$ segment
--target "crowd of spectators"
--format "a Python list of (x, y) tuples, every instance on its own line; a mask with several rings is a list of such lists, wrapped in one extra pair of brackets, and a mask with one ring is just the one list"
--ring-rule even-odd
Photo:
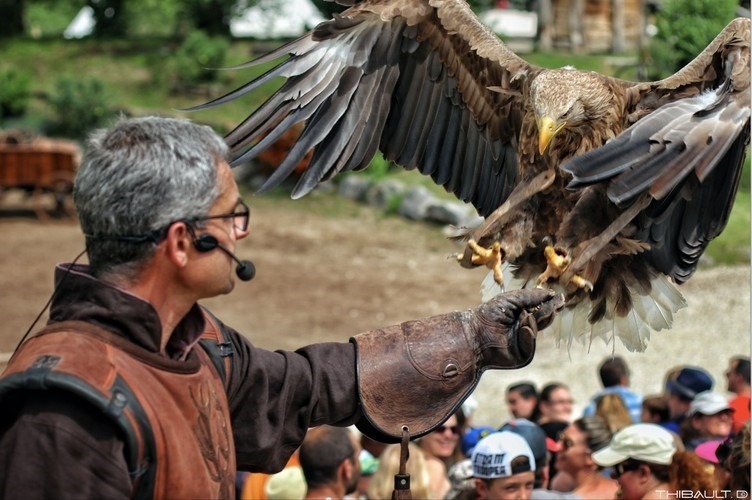
[[(682, 365), (666, 373), (663, 393), (644, 396), (630, 387), (629, 368), (621, 357), (608, 357), (597, 369), (603, 388), (591, 397), (580, 416), (575, 414), (572, 393), (564, 383), (553, 381), (538, 389), (532, 382), (520, 381), (508, 385), (504, 397), (511, 420), (493, 425), (473, 425), (472, 414), (478, 403), (472, 399), (434, 431), (410, 443), (406, 472), (411, 478), (410, 488), (413, 499), (481, 500), (486, 499), (609, 499), (748, 498), (750, 490), (750, 366), (748, 356), (733, 357), (725, 374), (728, 397), (703, 368)], [(314, 428), (286, 469), (277, 475), (264, 477), (263, 495), (243, 498), (342, 498), (377, 500), (391, 498), (400, 464), (400, 445), (373, 442), (354, 429)]]

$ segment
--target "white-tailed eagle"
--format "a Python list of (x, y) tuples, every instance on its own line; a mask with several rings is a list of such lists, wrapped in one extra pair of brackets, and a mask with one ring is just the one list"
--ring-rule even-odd
[(289, 154), (261, 188), (262, 192), (282, 182), (311, 149), (314, 155), (291, 195), (297, 199), (337, 173), (366, 168), (378, 149), (402, 168), (416, 169), (476, 208), (486, 220), (480, 227), (466, 230), (467, 247), (459, 262), (468, 267), (487, 265), (497, 286), (553, 286), (566, 292), (567, 306), (553, 325), (567, 340), (620, 337), (629, 350), (644, 350), (650, 331), (668, 328), (684, 300), (670, 280), (680, 284), (692, 275), (708, 243), (724, 229), (735, 197), (750, 136), (750, 19), (734, 19), (691, 63), (667, 79), (651, 82), (630, 82), (583, 70), (537, 68), (516, 55), (478, 19), (463, 0), (367, 0), (342, 2), (350, 7), (305, 35), (244, 66), (287, 58), (256, 80), (199, 108), (227, 103), (280, 75), (286, 79), (281, 88), (227, 136), (236, 164), (251, 159), (297, 123), (306, 125)]

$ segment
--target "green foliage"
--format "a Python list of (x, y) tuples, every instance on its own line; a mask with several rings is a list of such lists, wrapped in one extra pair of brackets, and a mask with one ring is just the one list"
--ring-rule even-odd
[(26, 111), (31, 94), (31, 77), (26, 73), (11, 68), (9, 69), (0, 69), (0, 119), (4, 119), (18, 117), (22, 116)]
[(77, 138), (84, 137), (90, 130), (102, 126), (107, 119), (113, 114), (109, 106), (109, 98), (102, 81), (95, 78), (78, 78), (71, 76), (65, 75), (58, 78), (55, 83), (55, 91), (49, 97), (48, 101), (54, 116), (50, 132), (56, 134)]
[(188, 85), (194, 85), (216, 81), (220, 73), (216, 69), (224, 66), (225, 55), (229, 47), (229, 41), (222, 37), (211, 37), (202, 31), (197, 30), (190, 33), (178, 50), (173, 59), (172, 66), (174, 71), (173, 75), (177, 80), (178, 88)]
[(672, 74), (688, 63), (701, 52), (714, 37), (734, 18), (737, 0), (665, 0), (656, 17), (657, 34), (650, 40), (650, 52), (651, 62), (648, 76), (652, 79), (663, 78)]

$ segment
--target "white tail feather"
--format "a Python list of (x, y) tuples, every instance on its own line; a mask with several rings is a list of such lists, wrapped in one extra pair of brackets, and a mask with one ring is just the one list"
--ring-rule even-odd
[[(592, 309), (592, 301), (587, 297), (573, 307), (566, 307), (560, 311), (547, 331), (553, 333), (557, 348), (564, 340), (569, 352), (575, 340), (589, 349), (594, 339), (602, 339), (606, 345), (618, 337), (630, 352), (641, 352), (646, 349), (651, 332), (671, 328), (674, 313), (686, 306), (686, 302), (679, 290), (662, 274), (651, 279), (651, 289), (649, 294), (642, 295), (636, 290), (630, 290), (633, 307), (625, 317), (620, 317), (615, 314), (613, 303), (607, 303), (605, 317), (594, 324), (589, 323), (588, 318)], [(503, 270), (505, 289), (531, 288), (537, 285), (533, 275), (515, 278), (510, 267), (505, 264)], [(481, 288), (483, 302), (503, 292), (502, 288), (494, 281), (492, 271), (484, 278)], [(560, 292), (565, 292), (557, 283), (553, 288)]]

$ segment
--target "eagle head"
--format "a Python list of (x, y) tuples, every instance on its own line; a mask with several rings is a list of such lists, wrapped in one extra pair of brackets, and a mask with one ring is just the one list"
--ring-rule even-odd
[[(544, 70), (531, 82), (530, 97), (539, 135), (538, 151), (542, 155), (554, 138), (563, 130), (576, 131), (585, 126), (592, 126), (594, 122), (605, 116), (610, 102), (610, 92), (602, 76), (596, 73), (580, 71), (569, 68), (552, 70)], [(573, 137), (585, 135), (580, 132)]]

